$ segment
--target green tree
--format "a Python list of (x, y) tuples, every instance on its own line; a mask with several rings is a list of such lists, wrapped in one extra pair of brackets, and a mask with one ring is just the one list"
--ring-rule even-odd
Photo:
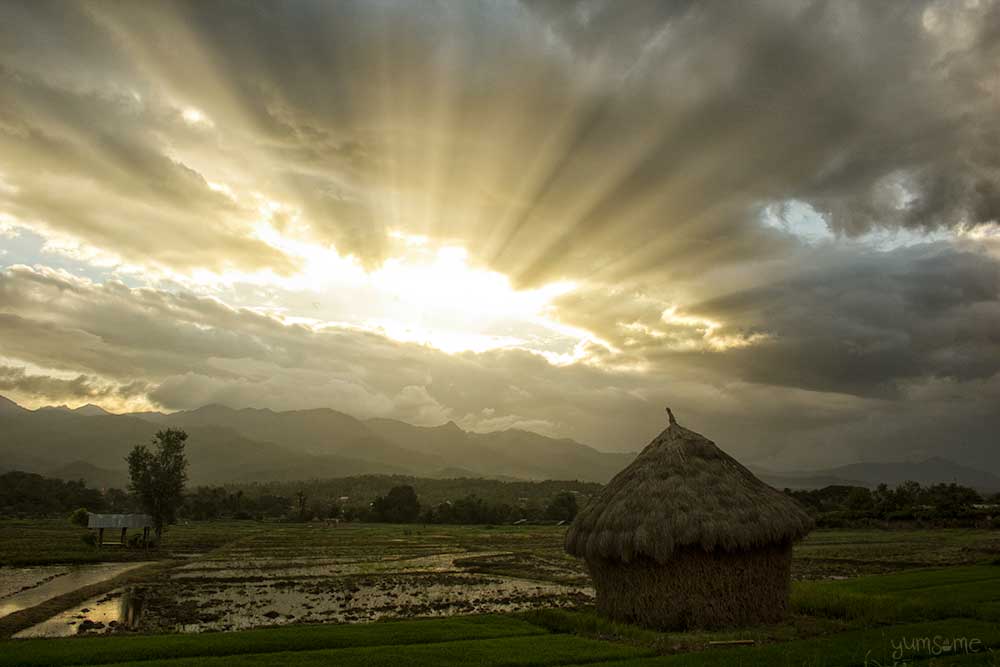
[(187, 461), (184, 451), (187, 435), (183, 430), (167, 429), (156, 433), (149, 449), (144, 445), (136, 445), (126, 458), (129, 467), (130, 479), (129, 489), (152, 519), (158, 542), (165, 526), (175, 521), (177, 508), (181, 505), (187, 476)]
[(393, 523), (410, 523), (416, 520), (420, 513), (420, 505), (414, 488), (409, 485), (400, 485), (392, 488), (386, 496), (378, 496), (372, 504), (372, 511), (378, 521)]
[(936, 515), (943, 518), (957, 518), (969, 514), (973, 509), (973, 504), (981, 502), (981, 496), (973, 489), (953, 483), (945, 484), (941, 483), (931, 486), (924, 491), (925, 502), (933, 507)]
[(578, 511), (576, 496), (568, 492), (561, 492), (555, 496), (546, 508), (545, 513), (546, 518), (552, 520), (569, 522), (574, 519)]
[(846, 505), (847, 509), (854, 512), (863, 513), (872, 511), (874, 507), (873, 497), (869, 489), (861, 487), (856, 487), (851, 490), (846, 499)]
[(306, 504), (309, 496), (303, 490), (299, 490), (296, 494), (296, 502), (298, 510), (298, 520), (303, 522), (307, 520), (307, 513)]
[(85, 528), (88, 526), (89, 518), (89, 512), (84, 508), (79, 508), (70, 514), (69, 521), (73, 524)]
[(123, 490), (116, 488), (110, 488), (105, 491), (104, 496), (104, 500), (108, 510), (113, 513), (126, 513), (131, 511), (136, 500)]
[(914, 508), (920, 504), (923, 491), (919, 483), (915, 481), (908, 480), (897, 486), (894, 491), (895, 504), (897, 509), (905, 509)]

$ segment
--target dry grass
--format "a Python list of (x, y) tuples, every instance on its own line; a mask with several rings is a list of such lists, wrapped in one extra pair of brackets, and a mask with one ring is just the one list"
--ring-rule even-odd
[(676, 630), (744, 626), (778, 622), (783, 618), (787, 607), (790, 581), (791, 545), (787, 543), (742, 553), (706, 552), (689, 548), (678, 551), (666, 567), (648, 559), (625, 564), (614, 561), (588, 561), (597, 594), (597, 611), (611, 619), (661, 630)]
[(685, 547), (698, 547), (704, 551), (745, 551), (775, 544), (786, 544), (801, 538), (813, 527), (813, 520), (794, 500), (761, 482), (748, 470), (706, 438), (675, 423), (649, 444), (634, 462), (617, 475), (580, 513), (567, 533), (566, 549), (570, 554), (590, 560), (613, 560), (627, 563), (634, 560), (651, 559), (663, 564), (670, 561), (675, 551)]

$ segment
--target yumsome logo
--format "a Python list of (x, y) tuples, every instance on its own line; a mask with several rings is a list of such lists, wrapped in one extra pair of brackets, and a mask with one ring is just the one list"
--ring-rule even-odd
[(866, 667), (900, 667), (911, 664), (910, 660), (915, 660), (931, 657), (980, 653), (986, 650), (981, 640), (977, 638), (961, 637), (936, 636), (890, 638), (889, 642), (891, 647), (891, 662), (880, 661), (871, 657), (871, 650), (866, 654), (864, 663)]

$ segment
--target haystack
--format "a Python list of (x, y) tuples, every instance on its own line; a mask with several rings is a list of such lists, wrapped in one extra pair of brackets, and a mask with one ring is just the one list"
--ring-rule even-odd
[(706, 437), (678, 425), (668, 407), (670, 425), (643, 450), (633, 463), (620, 472), (581, 510), (567, 533), (565, 547), (570, 554), (585, 559), (596, 589), (598, 612), (613, 619), (663, 629), (710, 628), (776, 622), (784, 615), (788, 601), (792, 544), (812, 529), (813, 521), (794, 500), (765, 484)]

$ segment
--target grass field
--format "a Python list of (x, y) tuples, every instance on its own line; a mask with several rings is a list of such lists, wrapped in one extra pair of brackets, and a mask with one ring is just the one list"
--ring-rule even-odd
[[(157, 565), (135, 571), (127, 586), (142, 591), (146, 601), (140, 631), (82, 638), (0, 641), (0, 666), (93, 664), (222, 665), (238, 656), (240, 664), (306, 664), (659, 665), (1000, 665), (1000, 564), (1000, 534), (987, 531), (817, 531), (796, 549), (791, 613), (785, 623), (736, 631), (663, 633), (610, 623), (593, 613), (585, 573), (578, 562), (562, 554), (562, 528), (530, 526), (515, 527), (257, 524), (252, 522), (214, 523), (172, 527), (162, 550), (150, 553), (91, 549), (79, 542), (80, 531), (60, 522), (0, 522), (0, 564), (11, 565), (94, 562), (101, 560), (158, 560)], [(86, 609), (102, 593), (112, 602), (121, 580), (88, 591), (89, 600), (68, 597), (45, 606), (43, 615), (25, 613), (0, 625), (7, 636), (60, 610)], [(147, 634), (167, 630), (241, 629), (260, 625), (267, 628), (195, 634)], [(753, 640), (753, 646), (717, 645), (736, 640)]]

